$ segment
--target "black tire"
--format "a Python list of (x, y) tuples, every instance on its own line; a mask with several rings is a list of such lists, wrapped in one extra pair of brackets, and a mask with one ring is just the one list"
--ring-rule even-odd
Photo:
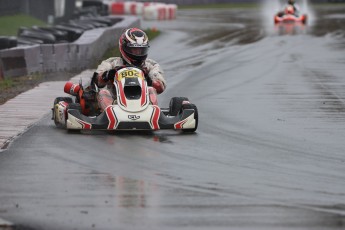
[(198, 127), (198, 112), (197, 108), (195, 104), (186, 104), (182, 106), (182, 110), (187, 109), (194, 109), (195, 113), (194, 111), (194, 117), (196, 121), (195, 128), (191, 129), (183, 129), (181, 130), (185, 133), (192, 133), (196, 131)]
[(69, 26), (61, 25), (57, 25), (52, 28), (54, 28), (61, 31), (66, 31), (67, 33), (67, 41), (70, 42), (74, 42), (76, 40), (83, 34), (84, 30), (77, 29)]
[(53, 113), (52, 115), (52, 119), (53, 119), (56, 126), (62, 128), (64, 127), (61, 123), (57, 122), (55, 118), (55, 105), (62, 101), (64, 101), (70, 104), (71, 103), (73, 102), (72, 98), (68, 97), (57, 97), (54, 101), (52, 112)]
[(67, 44), (68, 36), (68, 32), (66, 31), (58, 30), (52, 27), (43, 27), (33, 26), (32, 29), (39, 31), (48, 32), (54, 35), (56, 39), (56, 43), (59, 43), (63, 41), (66, 41)]
[(71, 103), (73, 103), (73, 99), (70, 97), (57, 97), (54, 101), (54, 107), (55, 105), (55, 104), (60, 103), (58, 102), (64, 101), (70, 104)]
[(13, 37), (9, 37), (9, 44), (8, 48), (12, 48), (17, 46), (18, 42), (16, 37), (12, 36)]
[(4, 36), (0, 36), (0, 50), (4, 49), (8, 49), (14, 47), (18, 46), (17, 45), (17, 41), (16, 37), (12, 36), (10, 37)]
[(5, 37), (1, 36), (0, 39), (0, 50), (5, 49), (7, 49), (9, 45), (7, 44), (9, 44), (9, 40), (8, 37)]
[(67, 107), (67, 111), (71, 109), (78, 110), (81, 114), (82, 108), (81, 110), (81, 105), (78, 103), (70, 103)]
[(179, 114), (181, 112), (182, 108), (182, 102), (185, 101), (189, 101), (189, 99), (185, 97), (175, 97), (171, 98), (169, 105), (169, 115), (171, 116), (175, 116)]
[(18, 31), (18, 37), (24, 37), (28, 38), (37, 39), (43, 41), (44, 44), (52, 44), (56, 43), (56, 39), (54, 35), (51, 33), (47, 31), (43, 31), (37, 30), (30, 28), (20, 28)]
[(36, 39), (28, 37), (22, 36), (18, 36), (17, 40), (19, 45), (31, 45), (44, 44), (44, 41), (40, 40), (41, 39)]

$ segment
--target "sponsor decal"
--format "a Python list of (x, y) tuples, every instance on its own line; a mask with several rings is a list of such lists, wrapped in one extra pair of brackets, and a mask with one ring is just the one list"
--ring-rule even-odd
[(179, 122), (178, 122), (175, 124), (174, 125), (175, 129), (182, 129), (184, 124), (187, 122), (188, 118), (183, 120)]
[(117, 83), (118, 87), (117, 88), (119, 91), (120, 101), (119, 101), (122, 106), (127, 107), (126, 98), (124, 92), (123, 85), (122, 87), (122, 82), (120, 81), (118, 82)]
[(159, 128), (159, 124), (158, 120), (159, 122), (160, 112), (160, 108), (157, 106), (153, 106), (153, 112), (151, 118), (151, 125), (154, 130), (158, 130), (160, 127)]
[(76, 86), (77, 85), (73, 84), (70, 89), (70, 92), (73, 96), (76, 92), (75, 91)]
[(145, 78), (143, 74), (143, 72), (138, 69), (130, 67), (125, 68), (127, 69), (123, 69), (119, 71), (117, 77), (117, 81), (122, 81), (123, 78), (139, 78), (143, 79)]
[(128, 118), (131, 120), (136, 120), (140, 119), (140, 116), (134, 115), (128, 115)]
[(146, 84), (144, 80), (142, 80), (142, 84), (140, 85), (142, 85), (142, 89), (141, 102), (141, 106), (144, 106), (147, 102), (147, 91)]
[(67, 107), (68, 103), (64, 101), (61, 101), (59, 104), (63, 107)]
[(107, 129), (115, 129), (117, 124), (117, 121), (114, 110), (113, 109), (110, 105), (106, 110), (106, 114), (108, 118), (109, 122)]
[(80, 124), (82, 125), (82, 129), (91, 129), (92, 125), (89, 123), (88, 123), (76, 118), (76, 121)]

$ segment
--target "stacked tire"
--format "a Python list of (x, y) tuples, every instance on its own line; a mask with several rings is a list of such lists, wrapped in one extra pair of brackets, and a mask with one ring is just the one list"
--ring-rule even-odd
[(8, 49), (14, 47), (18, 46), (17, 45), (17, 38), (12, 36), (0, 36), (0, 50), (4, 49)]

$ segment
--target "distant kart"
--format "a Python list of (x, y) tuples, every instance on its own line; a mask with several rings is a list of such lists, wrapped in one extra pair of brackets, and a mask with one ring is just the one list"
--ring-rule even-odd
[(198, 126), (198, 108), (185, 97), (173, 97), (170, 101), (169, 108), (161, 108), (158, 106), (156, 90), (150, 86), (150, 79), (146, 79), (143, 71), (139, 68), (127, 66), (117, 71), (114, 83), (116, 94), (115, 98), (110, 98), (112, 104), (96, 112), (90, 113), (89, 108), (86, 107), (85, 98), (93, 99), (97, 106), (101, 104), (105, 101), (101, 101), (99, 95), (106, 93), (106, 90), (97, 87), (92, 79), (91, 84), (85, 91), (80, 81), (80, 90), (74, 101), (72, 97), (59, 97), (55, 99), (52, 111), (52, 118), (56, 126), (72, 131), (79, 130), (155, 130), (166, 129), (181, 130), (184, 132), (195, 132)]
[(274, 17), (274, 22), (275, 24), (279, 24), (284, 23), (282, 24), (289, 23), (300, 23), (304, 25), (307, 23), (307, 16), (306, 14), (298, 15), (295, 12), (295, 11), (292, 6), (287, 6), (283, 12), (281, 12), (277, 13)]

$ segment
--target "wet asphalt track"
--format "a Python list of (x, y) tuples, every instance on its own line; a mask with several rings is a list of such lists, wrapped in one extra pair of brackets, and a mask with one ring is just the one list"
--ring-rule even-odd
[(71, 134), (55, 128), (49, 114), (15, 141), (8, 150), (0, 152), (0, 217), (26, 229), (47, 229), (51, 230), (74, 229), (146, 229), (156, 230), (183, 229), (343, 229), (345, 225), (345, 69), (344, 35), (345, 8), (315, 10), (313, 24), (303, 33), (292, 35), (280, 35), (258, 19), (262, 17), (253, 10), (236, 11), (222, 10), (208, 12), (196, 11), (181, 11), (178, 20), (167, 22), (144, 22), (142, 26), (155, 26), (165, 32), (151, 44), (151, 57), (160, 62), (166, 71), (168, 90), (160, 98), (161, 107), (166, 107), (171, 96), (186, 96), (198, 106), (200, 119), (197, 134), (185, 135), (172, 131), (160, 131), (153, 133), (132, 133), (110, 134), (103, 132)]

